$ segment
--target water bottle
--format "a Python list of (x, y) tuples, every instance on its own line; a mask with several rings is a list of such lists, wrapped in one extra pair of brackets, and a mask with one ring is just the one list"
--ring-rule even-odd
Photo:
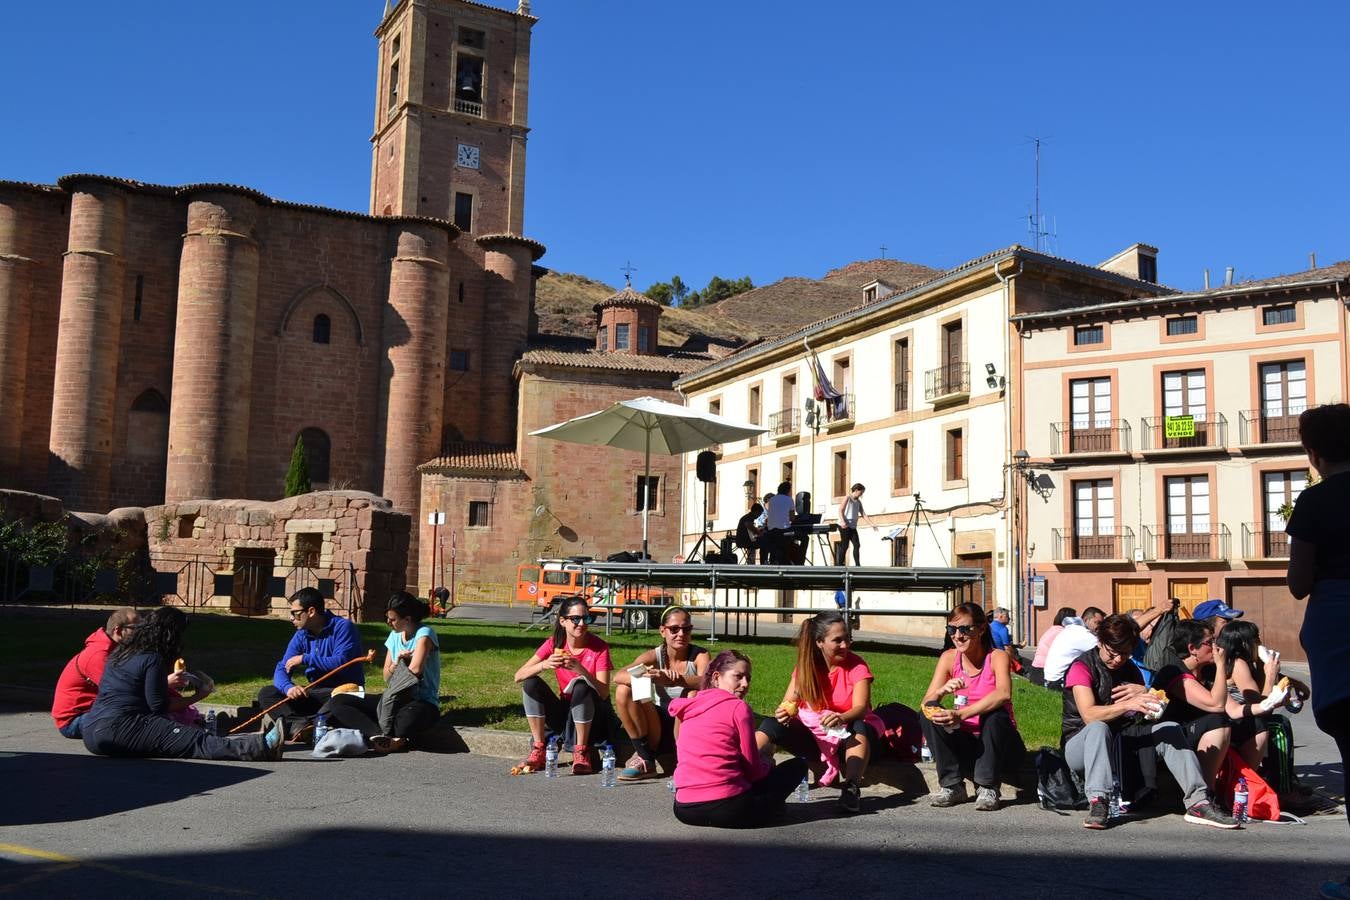
[(921, 760), (925, 762), (932, 762), (932, 753), (925, 735), (921, 737), (921, 745), (920, 752)]
[(1248, 785), (1245, 777), (1239, 777), (1234, 793), (1233, 811), (1232, 816), (1234, 820), (1241, 824), (1248, 822)]
[(545, 765), (544, 773), (547, 778), (554, 778), (558, 777), (558, 759), (559, 751), (556, 739), (549, 741), (546, 748)]
[(601, 788), (613, 788), (617, 786), (617, 775), (615, 767), (616, 758), (614, 750), (610, 744), (606, 743), (601, 747), (601, 772), (602, 776), (601, 783)]
[(800, 803), (809, 803), (809, 785), (808, 776), (804, 776), (801, 782), (796, 788), (794, 798), (795, 802)]
[(325, 716), (320, 714), (315, 718), (314, 737), (314, 742), (317, 745), (329, 731)]
[(1294, 689), (1290, 688), (1288, 696), (1286, 700), (1285, 705), (1290, 713), (1297, 713), (1302, 709), (1304, 702)]
[(676, 787), (673, 778), (667, 780), (666, 785), (671, 796), (674, 797), (676, 793)]
[(1120, 786), (1118, 781), (1114, 782), (1108, 805), (1108, 817), (1112, 819), (1119, 818), (1123, 815)]
[(216, 710), (209, 710), (205, 717), (204, 724), (204, 729), (208, 735), (219, 736), (219, 731)]

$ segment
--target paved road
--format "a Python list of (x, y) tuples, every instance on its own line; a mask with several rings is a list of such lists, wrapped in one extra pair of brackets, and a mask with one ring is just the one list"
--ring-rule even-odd
[(1350, 834), (1342, 817), (1318, 817), (1305, 826), (1256, 826), (1236, 833), (1185, 825), (1176, 814), (1130, 821), (1104, 834), (1084, 831), (1079, 814), (1063, 817), (1024, 804), (987, 815), (965, 806), (948, 812), (930, 809), (923, 800), (873, 788), (864, 799), (864, 816), (838, 818), (831, 790), (808, 805), (791, 807), (787, 825), (756, 832), (731, 833), (685, 828), (672, 819), (668, 792), (660, 781), (601, 790), (597, 778), (510, 777), (501, 759), (412, 753), (390, 758), (319, 761), (297, 751), (278, 763), (245, 764), (98, 759), (56, 734), (45, 714), (0, 707), (0, 895), (42, 897), (330, 897), (459, 895), (659, 897), (727, 896), (791, 898), (837, 894), (864, 897), (935, 891), (1007, 898), (1077, 895), (1118, 897), (1313, 896), (1321, 878), (1346, 875)]

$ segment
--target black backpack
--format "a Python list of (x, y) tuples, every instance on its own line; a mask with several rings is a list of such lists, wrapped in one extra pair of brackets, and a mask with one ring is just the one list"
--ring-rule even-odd
[(1173, 637), (1179, 618), (1174, 608), (1162, 614), (1157, 621), (1144, 656), (1143, 666), (1151, 671), (1156, 672), (1162, 668), (1169, 662), (1172, 653), (1171, 646)]
[(1042, 808), (1054, 811), (1087, 809), (1088, 803), (1081, 781), (1072, 771), (1060, 751), (1047, 747), (1042, 747), (1035, 757), (1038, 799)]

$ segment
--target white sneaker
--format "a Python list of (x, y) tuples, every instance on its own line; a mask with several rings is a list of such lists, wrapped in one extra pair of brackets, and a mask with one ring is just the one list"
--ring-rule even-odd
[(965, 802), (969, 799), (964, 782), (954, 787), (942, 787), (930, 802), (930, 806), (938, 808), (947, 808)]
[(994, 811), (998, 809), (1000, 804), (1000, 795), (997, 787), (991, 787), (977, 786), (975, 809), (978, 811)]

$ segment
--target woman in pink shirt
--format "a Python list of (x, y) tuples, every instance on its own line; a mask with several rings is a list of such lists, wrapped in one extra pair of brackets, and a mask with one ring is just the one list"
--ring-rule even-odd
[(1050, 647), (1056, 637), (1063, 629), (1063, 622), (1065, 618), (1076, 616), (1077, 612), (1074, 608), (1065, 606), (1059, 609), (1054, 617), (1052, 626), (1045, 631), (1037, 643), (1033, 660), (1028, 669), (1028, 678), (1034, 684), (1044, 687), (1044, 668)]
[[(554, 632), (515, 673), (515, 681), (521, 685), (525, 714), (533, 740), (531, 751), (523, 763), (533, 771), (542, 771), (545, 765), (545, 732), (563, 735), (570, 720), (575, 732), (571, 771), (573, 775), (591, 774), (595, 770), (589, 752), (589, 742), (594, 736), (592, 725), (599, 711), (601, 724), (608, 720), (601, 706), (608, 701), (612, 663), (608, 644), (588, 631), (593, 618), (584, 597), (575, 596), (564, 599), (558, 611)], [(551, 669), (559, 686), (557, 695), (540, 676)]]
[(837, 743), (839, 766), (843, 771), (840, 804), (847, 813), (860, 812), (860, 780), (884, 725), (871, 709), (870, 691), (873, 674), (861, 657), (851, 651), (851, 636), (842, 613), (835, 611), (821, 612), (802, 623), (797, 642), (797, 663), (784, 696), (773, 717), (761, 721), (757, 739), (762, 753), (777, 745), (805, 759), (821, 759), (815, 736), (799, 716), (800, 706), (813, 712), (812, 721)]
[[(1026, 749), (1013, 718), (1010, 658), (1006, 651), (994, 649), (986, 614), (978, 604), (966, 603), (957, 606), (948, 618), (946, 648), (940, 656), (924, 699), (925, 715), (921, 721), (939, 777), (940, 790), (931, 801), (933, 807), (950, 807), (967, 800), (964, 777), (969, 774), (976, 787), (976, 811), (993, 811), (999, 808), (1001, 774), (1020, 767)], [(948, 695), (954, 696), (952, 708), (941, 707), (941, 699)]]
[(676, 738), (678, 763), (674, 774), (675, 788), (674, 817), (687, 825), (735, 828), (763, 825), (782, 813), (786, 798), (807, 774), (806, 761), (796, 758), (777, 766), (758, 751), (753, 713), (744, 700), (750, 684), (751, 666), (748, 657), (736, 650), (719, 652), (705, 672), (697, 695), (671, 700), (670, 713), (682, 725)]

